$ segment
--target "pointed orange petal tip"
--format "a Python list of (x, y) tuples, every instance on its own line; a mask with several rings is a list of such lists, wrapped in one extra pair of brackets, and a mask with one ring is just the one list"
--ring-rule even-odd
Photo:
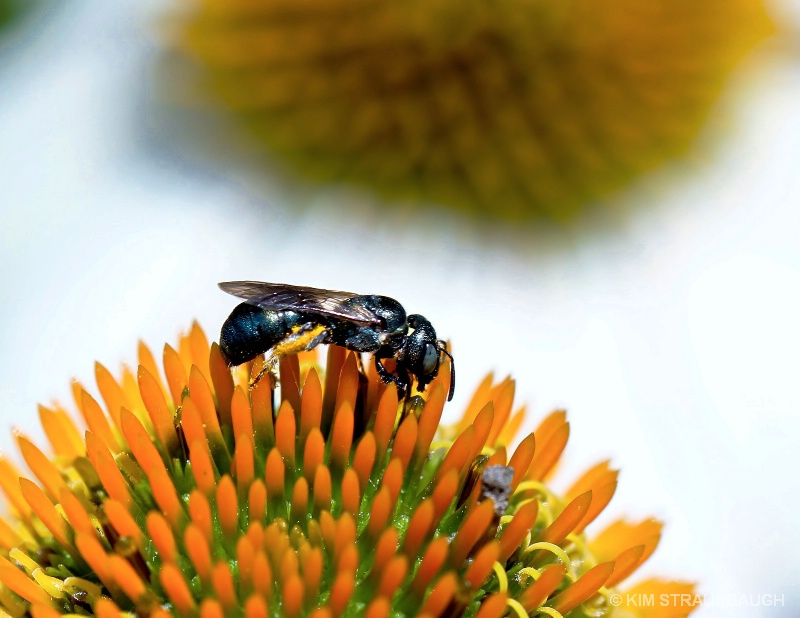
[(425, 592), (446, 561), (449, 547), (449, 540), (443, 537), (439, 537), (431, 542), (425, 551), (412, 583), (412, 588), (418, 596), (422, 596)]
[(95, 602), (93, 608), (94, 613), (97, 618), (120, 618), (122, 614), (118, 606), (108, 598), (102, 597)]
[(409, 414), (400, 424), (395, 436), (392, 455), (393, 459), (402, 462), (402, 469), (405, 470), (409, 464), (416, 444), (418, 432), (418, 423), (416, 418), (413, 414)]
[(192, 362), (195, 365), (206, 375), (210, 375), (209, 364), (209, 353), (210, 349), (207, 337), (197, 321), (194, 321), (189, 333), (189, 344)]
[(515, 392), (515, 381), (508, 376), (501, 384), (496, 387), (492, 395), (493, 406), (494, 410), (494, 419), (490, 433), (487, 439), (487, 444), (491, 447), (501, 446), (497, 442), (497, 438), (505, 427), (510, 416)]
[(122, 408), (130, 408), (131, 404), (126, 397), (123, 388), (107, 369), (101, 364), (98, 361), (95, 365), (95, 380), (110, 417), (114, 420), (116, 426), (119, 427), (119, 413)]
[(487, 403), (494, 379), (493, 373), (489, 373), (477, 387), (473, 395), (457, 428), (459, 433), (463, 432), (465, 429), (471, 425), (480, 411)]
[(60, 473), (56, 467), (38, 447), (31, 442), (20, 432), (15, 432), (19, 448), (25, 462), (34, 474), (42, 483), (52, 499), (57, 499), (61, 491), (67, 487)]
[(455, 573), (451, 571), (444, 575), (435, 583), (431, 592), (426, 599), (423, 605), (422, 612), (437, 617), (442, 615), (458, 589), (458, 579)]
[(488, 596), (481, 604), (475, 618), (502, 618), (506, 610), (508, 597), (507, 593), (500, 592)]
[(410, 558), (414, 559), (418, 555), (419, 551), (429, 534), (434, 525), (435, 507), (432, 500), (426, 499), (416, 509), (409, 522), (404, 541), (403, 550)]
[(275, 424), (275, 432), (276, 446), (283, 458), (290, 467), (294, 467), (295, 459), (296, 425), (295, 413), (288, 401), (285, 400), (279, 409)]
[(405, 555), (397, 555), (387, 564), (380, 579), (378, 590), (378, 594), (387, 598), (391, 598), (396, 591), (399, 590), (406, 577), (408, 570), (408, 561)]
[(269, 608), (264, 598), (260, 595), (255, 594), (247, 598), (244, 605), (244, 614), (245, 618), (268, 618), (269, 614)]
[(473, 589), (478, 589), (483, 583), (492, 571), (493, 566), (499, 557), (500, 547), (498, 542), (494, 541), (487, 544), (479, 550), (468, 569), (464, 578)]
[(212, 572), (212, 585), (218, 599), (226, 612), (227, 613), (234, 612), (237, 608), (237, 600), (233, 578), (228, 565), (226, 561), (216, 562)]
[(374, 435), (371, 431), (367, 431), (361, 439), (355, 451), (352, 466), (358, 476), (360, 486), (366, 487), (370, 479), (375, 462), (377, 449)]
[[(141, 601), (147, 592), (147, 587), (130, 563), (117, 554), (110, 554), (108, 557), (109, 570), (115, 582), (128, 598), (135, 603)], [(162, 569), (167, 567), (163, 565)]]
[(622, 552), (614, 561), (615, 567), (613, 572), (605, 584), (606, 587), (610, 587), (615, 586), (629, 576), (637, 567), (640, 563), (646, 548), (644, 544), (632, 547)]
[(379, 401), (374, 423), (373, 430), (376, 442), (378, 457), (382, 457), (388, 448), (397, 415), (397, 411), (399, 403), (396, 389), (391, 388), (387, 388), (384, 392)]
[(559, 585), (566, 574), (566, 566), (559, 562), (545, 567), (541, 572), (540, 577), (525, 590), (518, 599), (521, 605), (529, 612), (541, 605)]
[(528, 472), (528, 478), (535, 480), (542, 480), (546, 478), (558, 461), (568, 441), (570, 428), (569, 423), (565, 422), (556, 428), (551, 434), (546, 437), (541, 437), (537, 434), (536, 440), (537, 444), (537, 449)]
[(616, 480), (618, 475), (618, 470), (610, 469), (610, 460), (606, 460), (600, 462), (585, 472), (569, 489), (564, 495), (566, 499), (570, 500), (583, 493), (597, 486), (607, 484)]
[(498, 560), (504, 563), (519, 547), (535, 523), (538, 512), (538, 501), (532, 500), (521, 506), (511, 521), (504, 529), (500, 538), (500, 548)]
[(253, 428), (252, 413), (249, 399), (241, 385), (235, 387), (231, 397), (230, 406), (230, 418), (229, 423), (233, 428), (233, 434), (237, 437), (244, 435), (251, 437), (253, 434)]
[(319, 431), (322, 415), (322, 404), (323, 400), (322, 389), (322, 385), (316, 369), (312, 367), (309, 371), (304, 384), (301, 400), (300, 419), (300, 436), (302, 440), (312, 429), (317, 428)]
[(456, 534), (451, 547), (450, 564), (453, 568), (460, 569), (473, 547), (477, 544), (481, 544), (485, 538), (489, 526), (494, 516), (494, 505), (492, 500), (485, 500), (471, 511)]
[(663, 523), (654, 519), (649, 519), (635, 524), (619, 520), (613, 523), (596, 536), (589, 544), (590, 549), (599, 560), (606, 561), (612, 560), (623, 551), (640, 544), (645, 544), (645, 551), (641, 559), (640, 564), (646, 560), (655, 549), (660, 539)]
[[(209, 502), (204, 493), (199, 489), (195, 489), (190, 493), (188, 506), (191, 522), (198, 527), (203, 534), (207, 543), (211, 543), (213, 539), (213, 518)], [(255, 483), (252, 487), (258, 487)], [(251, 503), (253, 502), (251, 497)]]
[(331, 612), (335, 618), (342, 616), (345, 612), (355, 588), (355, 573), (348, 571), (338, 573), (335, 578), (332, 585), (329, 599), (329, 605)]
[(216, 496), (217, 509), (219, 514), (220, 525), (225, 536), (233, 538), (238, 529), (238, 520), (239, 512), (237, 491), (234, 483), (230, 476), (226, 474), (219, 481), (217, 485)]
[(342, 573), (351, 573), (354, 579), (358, 565), (361, 560), (361, 556), (356, 545), (352, 543), (342, 550), (339, 560), (336, 564), (338, 571)]
[(472, 444), (471, 459), (480, 454), (482, 449), (487, 445), (487, 440), (490, 434), (495, 418), (494, 404), (490, 401), (484, 406), (476, 417), (471, 426), (474, 432), (474, 440)]
[(151, 511), (146, 518), (146, 528), (149, 536), (163, 561), (173, 562), (177, 560), (177, 549), (171, 528), (163, 515), (155, 511)]
[(196, 607), (193, 597), (187, 583), (178, 567), (172, 563), (165, 563), (159, 571), (159, 580), (167, 595), (172, 601), (178, 613), (181, 617), (188, 617), (193, 615)]
[(467, 463), (474, 446), (475, 438), (475, 430), (474, 426), (470, 426), (464, 432), (459, 435), (450, 447), (436, 474), (437, 481), (441, 480), (451, 471), (460, 472)]
[(614, 562), (608, 562), (599, 564), (590, 569), (575, 582), (550, 601), (550, 605), (557, 611), (563, 614), (566, 614), (579, 605), (595, 595), (600, 588), (607, 580), (611, 575), (614, 569)]
[(580, 533), (591, 523), (598, 517), (612, 499), (617, 489), (617, 482), (614, 481), (610, 483), (596, 487), (590, 490), (592, 497), (591, 503), (585, 515), (575, 529), (575, 533)]
[(428, 450), (440, 423), (445, 403), (445, 391), (441, 383), (438, 383), (429, 391), (427, 399), (419, 419), (419, 423), (417, 435), (417, 442), (415, 446), (415, 454), (418, 459), (427, 456)]
[(304, 449), (303, 470), (304, 476), (310, 481), (316, 472), (318, 466), (323, 465), (325, 450), (325, 442), (324, 437), (318, 427), (313, 427), (308, 432), (305, 439)]
[(527, 473), (534, 456), (536, 444), (535, 435), (532, 433), (522, 440), (515, 450), (508, 464), (514, 471), (514, 473), (511, 485), (512, 489), (516, 489), (519, 484), (527, 475)]
[(367, 606), (365, 613), (365, 618), (387, 618), (391, 607), (390, 602), (386, 597), (377, 597)]
[(570, 534), (586, 515), (588, 511), (593, 498), (592, 491), (587, 491), (576, 498), (566, 506), (562, 512), (542, 534), (541, 540), (548, 543), (559, 544)]
[(439, 519), (443, 516), (454, 499), (458, 489), (459, 477), (457, 469), (452, 468), (445, 474), (439, 477), (439, 482), (435, 485), (432, 498), (435, 508), (435, 519)]
[(507, 446), (513, 443), (514, 439), (523, 423), (527, 415), (527, 410), (525, 406), (523, 406), (516, 410), (509, 420), (502, 429), (497, 439), (497, 444)]
[(368, 524), (368, 529), (372, 538), (377, 539), (387, 524), (392, 512), (394, 504), (390, 491), (386, 487), (382, 487), (378, 492), (373, 499)]
[(354, 415), (353, 408), (349, 401), (345, 401), (336, 411), (333, 421), (333, 426), (330, 438), (330, 449), (329, 462), (332, 468), (344, 469), (348, 462), (353, 438), (354, 424)]
[(343, 476), (341, 485), (342, 489), (342, 510), (358, 516), (361, 500), (360, 486), (357, 473), (352, 468), (348, 468), (345, 472)]

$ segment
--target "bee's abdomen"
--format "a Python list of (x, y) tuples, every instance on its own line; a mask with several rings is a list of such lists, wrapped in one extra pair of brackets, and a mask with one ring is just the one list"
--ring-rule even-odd
[(229, 365), (234, 366), (242, 364), (267, 351), (287, 335), (296, 316), (290, 312), (281, 312), (266, 310), (248, 303), (242, 303), (236, 307), (223, 324), (220, 335), (220, 349)]

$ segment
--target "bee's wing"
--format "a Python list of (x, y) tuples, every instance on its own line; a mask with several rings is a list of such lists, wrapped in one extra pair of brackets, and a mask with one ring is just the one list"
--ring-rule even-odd
[(380, 324), (381, 320), (375, 313), (361, 306), (346, 304), (347, 301), (358, 295), (354, 293), (283, 284), (252, 281), (232, 281), (217, 284), (223, 291), (243, 299), (248, 303), (264, 308), (278, 311), (289, 310), (340, 318), (364, 326)]

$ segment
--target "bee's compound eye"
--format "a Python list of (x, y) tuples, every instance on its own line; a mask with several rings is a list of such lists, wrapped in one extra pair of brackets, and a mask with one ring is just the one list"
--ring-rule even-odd
[(422, 365), (423, 374), (426, 375), (432, 373), (437, 367), (439, 354), (437, 348), (431, 344), (426, 344), (426, 347)]

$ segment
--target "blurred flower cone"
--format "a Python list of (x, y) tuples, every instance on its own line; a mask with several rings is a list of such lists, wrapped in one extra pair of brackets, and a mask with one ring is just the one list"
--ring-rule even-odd
[[(76, 381), (72, 392), (82, 420), (79, 424), (61, 407), (39, 408), (50, 455), (20, 433), (16, 441), (35, 482), (22, 477), (7, 458), (0, 458), (0, 486), (12, 512), (0, 525), (0, 616), (46, 618), (67, 615), (224, 618), (452, 617), (496, 618), (534, 614), (561, 617), (685, 616), (698, 602), (690, 584), (649, 579), (622, 596), (615, 591), (652, 554), (660, 538), (661, 524), (650, 519), (636, 524), (618, 522), (589, 538), (583, 533), (613, 497), (618, 475), (605, 461), (591, 469), (560, 496), (545, 483), (566, 445), (570, 429), (563, 412), (553, 413), (511, 450), (525, 411), (513, 409), (514, 382), (508, 379), (495, 384), (490, 376), (480, 385), (462, 418), (453, 428), (439, 426), (449, 383), (450, 365), (445, 365), (424, 396), (401, 397), (369, 368), (362, 374), (354, 354), (330, 346), (324, 371), (311, 354), (281, 360), (279, 398), (267, 376), (248, 389), (263, 360), (231, 371), (197, 325), (176, 346), (163, 348), (163, 373), (147, 346), (139, 345), (139, 369), (116, 378), (100, 364), (96, 365), (97, 398)], [(637, 595), (684, 595), (679, 603), (641, 607)]]
[(211, 93), (240, 117), (248, 131), (302, 176), (322, 182), (341, 182), (368, 187), (390, 200), (436, 202), (469, 211), (510, 219), (547, 217), (562, 220), (593, 199), (617, 189), (645, 171), (688, 151), (732, 69), (772, 28), (761, 0), (347, 0), (188, 0), (188, 14), (177, 34), (179, 43), (204, 68)]
[[(23, 0), (0, 0), (0, 34), (11, 23), (13, 19), (21, 13), (26, 4)], [(29, 0), (30, 4), (35, 0)]]

